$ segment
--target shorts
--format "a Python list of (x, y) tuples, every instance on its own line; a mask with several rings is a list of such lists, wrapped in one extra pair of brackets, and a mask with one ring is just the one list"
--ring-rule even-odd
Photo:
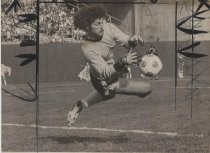
[(105, 81), (98, 79), (93, 76), (91, 72), (90, 71), (90, 76), (93, 87), (103, 96), (108, 97), (106, 98), (114, 97), (115, 95), (115, 89), (116, 87), (119, 83), (119, 78), (118, 76), (114, 79), (112, 83), (108, 83)]

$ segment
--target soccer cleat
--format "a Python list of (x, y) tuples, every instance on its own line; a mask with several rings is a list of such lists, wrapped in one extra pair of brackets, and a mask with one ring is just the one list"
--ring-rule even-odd
[(68, 126), (73, 126), (73, 125), (76, 121), (78, 116), (83, 108), (83, 104), (82, 101), (78, 101), (77, 104), (75, 104), (73, 108), (68, 114), (67, 122)]

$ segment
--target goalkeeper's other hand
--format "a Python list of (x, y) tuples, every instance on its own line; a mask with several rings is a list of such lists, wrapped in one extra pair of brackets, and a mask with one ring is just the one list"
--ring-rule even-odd
[(125, 64), (130, 65), (138, 65), (136, 64), (140, 63), (142, 55), (141, 54), (136, 52), (134, 52), (126, 54), (125, 58), (124, 56)]

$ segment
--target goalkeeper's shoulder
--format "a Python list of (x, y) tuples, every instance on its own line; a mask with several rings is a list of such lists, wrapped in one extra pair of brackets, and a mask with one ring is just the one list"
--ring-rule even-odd
[(92, 61), (90, 60), (94, 60), (97, 59), (100, 55), (100, 53), (96, 46), (92, 45), (82, 45), (81, 47), (83, 55), (84, 55), (86, 59)]
[(115, 24), (111, 23), (104, 23), (104, 28), (109, 28), (109, 30), (112, 29), (112, 30), (119, 29)]

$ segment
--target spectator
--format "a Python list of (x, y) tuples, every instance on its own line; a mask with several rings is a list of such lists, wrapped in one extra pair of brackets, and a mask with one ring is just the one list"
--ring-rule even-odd
[[(43, 2), (40, 6), (40, 32), (42, 35), (42, 37), (45, 37), (50, 41), (52, 36), (53, 38), (55, 34), (56, 36), (61, 38), (58, 40), (62, 40), (64, 36), (69, 37), (71, 37), (73, 32), (74, 27), (73, 24), (73, 16), (75, 12), (76, 14), (75, 8), (69, 9), (66, 7), (62, 5), (58, 4), (43, 4)], [(30, 31), (32, 26), (31, 23), (27, 26), (29, 27), (24, 27), (25, 23), (19, 23), (18, 18), (18, 14), (29, 13), (36, 13), (36, 4), (33, 0), (32, 4), (31, 1), (27, 1), (23, 0), (22, 5), (22, 9), (19, 9), (17, 13), (16, 13), (12, 11), (7, 14), (6, 16), (4, 12), (1, 13), (2, 23), (2, 41), (11, 41), (15, 38), (19, 41), (23, 39), (27, 35), (33, 36), (35, 33), (32, 31)], [(2, 6), (2, 10), (6, 11), (9, 5), (10, 5), (8, 1), (8, 3), (4, 3), (0, 6)], [(75, 38), (79, 40), (79, 39), (75, 34)], [(57, 32), (57, 35), (55, 31), (59, 31), (59, 35)], [(20, 28), (17, 28), (17, 24), (18, 26)], [(26, 28), (28, 29), (30, 30), (26, 30)], [(46, 40), (45, 38), (43, 39)]]

